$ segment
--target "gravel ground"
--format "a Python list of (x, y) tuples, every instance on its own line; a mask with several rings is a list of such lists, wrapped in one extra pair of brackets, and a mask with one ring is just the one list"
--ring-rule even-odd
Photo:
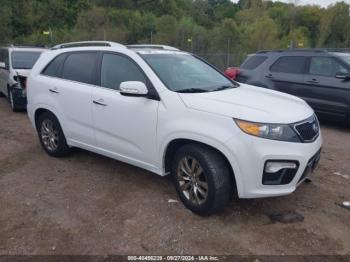
[(0, 254), (184, 254), (257, 254), (261, 255), (302, 254), (350, 254), (350, 211), (338, 205), (344, 201), (350, 201), (350, 128), (342, 127), (332, 124), (322, 124), (324, 144), (320, 165), (313, 175), (313, 182), (301, 185), (293, 195), (278, 198), (249, 200), (235, 200), (219, 214), (206, 218), (196, 216), (184, 208), (181, 203), (168, 200), (177, 200), (176, 193), (169, 178), (160, 177), (138, 168), (82, 150), (76, 150), (68, 157), (61, 159), (50, 158), (41, 148), (36, 134), (24, 112), (12, 113), (5, 99), (1, 97), (0, 102)]

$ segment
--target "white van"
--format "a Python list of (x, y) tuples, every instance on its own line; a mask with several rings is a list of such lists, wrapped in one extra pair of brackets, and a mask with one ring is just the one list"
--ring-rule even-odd
[(41, 53), (47, 49), (35, 47), (23, 46), (11, 46), (7, 47), (0, 47), (0, 96), (4, 96), (8, 98), (11, 108), (14, 111), (21, 109), (26, 109), (27, 102), (26, 95), (26, 86), (27, 78), (29, 74), (31, 69), (39, 57)]

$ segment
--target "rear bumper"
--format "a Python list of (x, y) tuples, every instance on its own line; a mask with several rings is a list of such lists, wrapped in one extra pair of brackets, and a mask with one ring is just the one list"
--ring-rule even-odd
[(12, 88), (12, 94), (14, 102), (17, 108), (21, 108), (26, 109), (27, 105), (27, 102), (26, 91), (21, 89), (16, 88)]

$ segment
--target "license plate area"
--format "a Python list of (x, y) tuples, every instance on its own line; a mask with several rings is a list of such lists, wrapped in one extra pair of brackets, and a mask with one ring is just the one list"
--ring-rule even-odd
[(321, 148), (308, 162), (308, 163), (303, 173), (298, 182), (299, 183), (309, 176), (315, 169), (318, 165), (321, 155)]

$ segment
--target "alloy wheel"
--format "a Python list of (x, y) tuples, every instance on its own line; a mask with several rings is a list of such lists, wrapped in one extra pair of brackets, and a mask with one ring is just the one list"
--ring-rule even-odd
[(203, 169), (200, 164), (195, 158), (190, 156), (186, 156), (180, 160), (178, 165), (177, 172), (177, 179), (182, 193), (191, 203), (195, 205), (199, 205), (203, 204), (206, 200), (208, 196), (208, 183), (204, 174)]
[(41, 129), (41, 138), (44, 145), (49, 151), (55, 151), (58, 147), (59, 140), (58, 135), (58, 130), (55, 126), (52, 120), (48, 119), (46, 119), (42, 122)]

